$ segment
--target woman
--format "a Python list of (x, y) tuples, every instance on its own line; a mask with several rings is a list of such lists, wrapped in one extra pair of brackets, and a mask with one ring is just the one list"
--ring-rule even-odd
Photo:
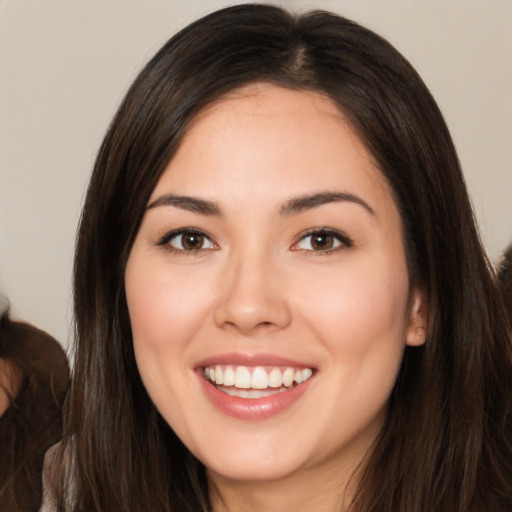
[(59, 510), (243, 511), (262, 510), (413, 511), (508, 511), (512, 505), (510, 431), (511, 347), (494, 279), (481, 246), (453, 144), (437, 105), (407, 61), (382, 38), (348, 20), (321, 11), (295, 17), (274, 6), (244, 5), (220, 10), (192, 24), (173, 37), (144, 68), (124, 99), (100, 149), (83, 210), (75, 262), (76, 363), (67, 413), (67, 435), (54, 462)]
[(9, 512), (38, 510), (42, 497), (42, 475), (43, 459), (46, 450), (60, 439), (62, 432), (61, 410), (69, 378), (69, 373), (66, 356), (57, 341), (42, 331), (25, 323), (12, 321), (6, 308), (0, 315), (0, 510)]

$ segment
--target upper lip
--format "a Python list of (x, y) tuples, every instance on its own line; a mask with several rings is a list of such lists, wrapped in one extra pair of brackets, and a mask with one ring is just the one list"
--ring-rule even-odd
[(202, 360), (196, 364), (196, 368), (201, 368), (218, 365), (246, 366), (246, 367), (269, 366), (279, 366), (299, 368), (309, 368), (313, 369), (314, 367), (309, 364), (301, 362), (277, 355), (266, 353), (254, 353), (250, 354), (246, 353), (226, 353), (209, 357)]

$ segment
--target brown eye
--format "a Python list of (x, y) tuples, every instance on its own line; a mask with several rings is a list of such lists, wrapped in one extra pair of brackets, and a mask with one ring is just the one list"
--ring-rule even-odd
[(349, 238), (342, 234), (331, 230), (321, 230), (317, 231), (311, 232), (301, 238), (295, 245), (296, 249), (315, 252), (327, 252), (339, 249), (345, 247), (350, 247), (352, 244)]
[(186, 251), (197, 251), (207, 249), (213, 249), (214, 246), (210, 239), (201, 233), (192, 231), (177, 233), (170, 238), (168, 242), (170, 246), (177, 250)]
[(334, 248), (335, 241), (334, 236), (327, 234), (316, 234), (311, 236), (311, 239), (310, 243), (313, 250), (326, 250)]
[(195, 234), (187, 234), (182, 236), (182, 242), (181, 240), (182, 245), (185, 250), (196, 250), (202, 247), (204, 239), (203, 235)]

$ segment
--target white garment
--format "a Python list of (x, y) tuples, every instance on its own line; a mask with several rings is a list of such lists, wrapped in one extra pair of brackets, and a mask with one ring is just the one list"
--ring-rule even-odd
[[(60, 442), (51, 447), (46, 453), (44, 458), (42, 482), (43, 490), (43, 497), (41, 506), (38, 512), (55, 512), (56, 506), (55, 497), (49, 484), (51, 471), (53, 466), (56, 453), (60, 445)], [(71, 510), (74, 494), (74, 486), (72, 482), (73, 466), (73, 457), (64, 457), (71, 462), (67, 472), (66, 483), (67, 494), (66, 499), (67, 505), (66, 509)]]

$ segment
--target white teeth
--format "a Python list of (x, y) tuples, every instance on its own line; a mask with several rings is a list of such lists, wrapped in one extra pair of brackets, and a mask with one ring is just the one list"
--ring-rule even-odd
[(268, 383), (269, 387), (274, 388), (279, 388), (281, 387), (283, 383), (282, 381), (283, 379), (281, 371), (277, 368), (274, 368), (270, 373), (268, 379)]
[(234, 384), (236, 388), (247, 389), (251, 388), (251, 375), (249, 371), (246, 367), (238, 366), (235, 372), (235, 380)]
[(231, 367), (227, 367), (224, 372), (223, 384), (226, 386), (234, 386), (235, 382), (235, 373), (234, 371)]
[(284, 373), (283, 376), (283, 385), (287, 387), (289, 387), (292, 385), (294, 376), (294, 370), (291, 368), (287, 368)]
[(251, 379), (251, 388), (256, 389), (267, 389), (269, 382), (269, 377), (266, 371), (262, 368), (256, 367), (253, 372)]
[(284, 386), (283, 390), (302, 383), (310, 378), (314, 374), (311, 368), (298, 369), (290, 367), (283, 369), (275, 367), (269, 371), (263, 367), (256, 367), (252, 368), (243, 366), (235, 366), (237, 367), (216, 365), (204, 368), (204, 374), (205, 378), (218, 386), (233, 387), (240, 389), (267, 390), (269, 393), (273, 387), (274, 390), (279, 390)]
[(312, 370), (309, 368), (307, 368), (302, 370), (302, 380), (303, 382), (309, 379), (312, 375)]

